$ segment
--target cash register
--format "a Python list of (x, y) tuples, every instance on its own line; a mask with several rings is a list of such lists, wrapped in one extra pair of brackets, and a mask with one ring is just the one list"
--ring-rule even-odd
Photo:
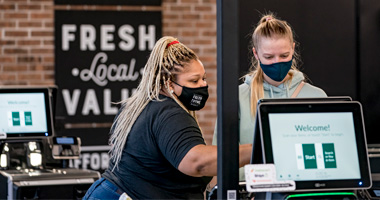
[(54, 129), (52, 105), (52, 93), (51, 88), (35, 87), (2, 87), (0, 90), (0, 199), (81, 199), (93, 182), (100, 178), (100, 174), (96, 171), (71, 168), (67, 168), (67, 160), (79, 158), (80, 152), (80, 138), (73, 136), (54, 136)]

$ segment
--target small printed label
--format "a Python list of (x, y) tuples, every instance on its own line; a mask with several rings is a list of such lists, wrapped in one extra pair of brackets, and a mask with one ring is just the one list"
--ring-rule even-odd
[(258, 192), (281, 191), (290, 191), (295, 190), (295, 182), (291, 180), (283, 181), (278, 181), (276, 178), (276, 170), (274, 165), (272, 164), (257, 164), (251, 165), (253, 164), (249, 165), (245, 165), (246, 187), (247, 191), (250, 192)]

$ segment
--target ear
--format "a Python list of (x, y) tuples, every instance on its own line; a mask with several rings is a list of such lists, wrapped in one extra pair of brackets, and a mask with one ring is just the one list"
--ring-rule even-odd
[(173, 90), (174, 92), (173, 82), (169, 79), (168, 81), (167, 79), (167, 84), (169, 88), (168, 87), (169, 90), (170, 91), (167, 91), (172, 93)]
[(257, 52), (255, 48), (253, 46), (252, 50), (254, 55), (257, 61), (258, 60), (259, 60)]

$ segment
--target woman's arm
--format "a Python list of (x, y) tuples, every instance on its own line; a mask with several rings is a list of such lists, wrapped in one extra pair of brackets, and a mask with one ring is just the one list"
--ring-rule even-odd
[[(181, 172), (190, 176), (198, 177), (205, 176), (217, 176), (217, 146), (209, 145), (197, 145), (191, 149), (185, 156), (179, 164), (178, 168)], [(239, 167), (243, 167), (244, 165), (249, 164), (251, 156), (252, 150), (252, 144), (245, 144), (239, 146)]]

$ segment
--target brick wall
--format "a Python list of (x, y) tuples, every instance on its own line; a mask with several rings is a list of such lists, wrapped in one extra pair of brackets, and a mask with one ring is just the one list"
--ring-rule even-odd
[(135, 7), (129, 6), (54, 6), (54, 0), (0, 0), (0, 85), (54, 85), (54, 9), (63, 10), (118, 10), (122, 11), (135, 10), (162, 10), (163, 35), (170, 35), (176, 37), (183, 43), (190, 47), (198, 54), (206, 69), (207, 79), (209, 86), (210, 97), (205, 108), (198, 112), (198, 118), (206, 139), (208, 143), (211, 143), (216, 117), (216, 0), (162, 0), (162, 7), (139, 6)]
[(50, 85), (54, 84), (54, 40), (53, 19), (54, 9), (52, 0), (35, 0), (31, 1), (25, 0), (19, 0), (15, 1), (7, 0), (0, 0), (0, 84), (11, 85)]

